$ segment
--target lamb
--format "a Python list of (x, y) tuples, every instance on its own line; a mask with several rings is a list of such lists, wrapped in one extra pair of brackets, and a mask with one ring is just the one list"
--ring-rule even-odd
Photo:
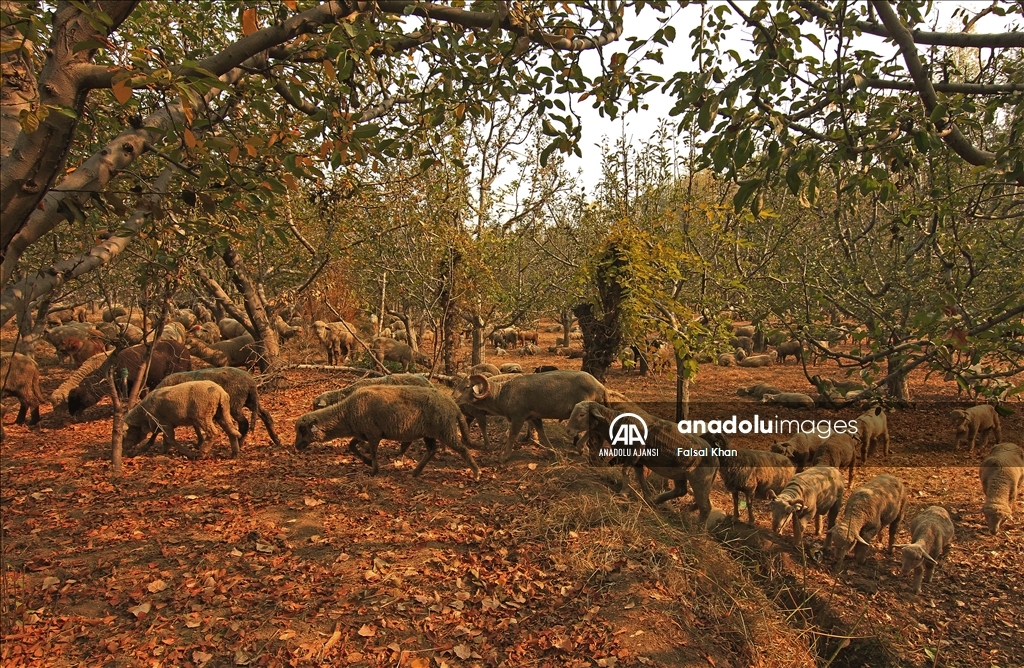
[(922, 579), (931, 583), (935, 566), (948, 552), (954, 536), (954, 526), (948, 512), (940, 506), (930, 506), (915, 517), (911, 524), (912, 543), (897, 545), (902, 551), (902, 575), (914, 574), (913, 590), (916, 595), (921, 591)]
[(779, 344), (776, 348), (779, 360), (779, 364), (785, 364), (786, 357), (791, 356), (798, 362), (802, 359), (803, 353), (803, 344), (798, 340), (792, 340), (787, 342)]
[(735, 393), (739, 396), (748, 396), (755, 399), (760, 399), (766, 394), (779, 394), (783, 391), (774, 386), (764, 383), (757, 383), (757, 384), (745, 387), (739, 387)]
[(329, 323), (320, 320), (313, 322), (312, 327), (314, 335), (326, 351), (329, 365), (334, 365), (343, 363), (350, 353), (354, 337), (351, 331), (356, 331), (353, 326), (343, 321)]
[(812, 459), (812, 466), (833, 466), (841, 470), (848, 468), (848, 484), (852, 484), (854, 466), (856, 461), (855, 440), (848, 434), (833, 434), (819, 446)]
[(38, 423), (40, 418), (39, 407), (44, 400), (40, 387), (40, 378), (37, 364), (31, 357), (18, 353), (11, 353), (0, 356), (0, 382), (3, 386), (0, 390), (0, 396), (15, 396), (19, 402), (19, 410), (14, 424), (25, 424), (34, 425)]
[(507, 363), (500, 365), (499, 370), (499, 374), (510, 374), (523, 373), (521, 365), (514, 363)]
[(791, 518), (793, 522), (793, 537), (795, 545), (800, 546), (803, 540), (804, 520), (813, 517), (815, 522), (815, 535), (821, 535), (821, 516), (827, 515), (827, 529), (824, 546), (827, 550), (832, 537), (830, 532), (835, 526), (838, 515), (841, 509), (845, 488), (840, 470), (829, 466), (815, 466), (795, 474), (780, 493), (769, 492), (772, 512), (772, 530), (778, 534)]
[(729, 338), (729, 346), (733, 348), (742, 349), (746, 355), (750, 355), (753, 351), (753, 341), (751, 337), (745, 336), (737, 336)]
[(884, 408), (877, 406), (857, 418), (857, 437), (861, 443), (861, 462), (865, 464), (869, 453), (873, 453), (879, 439), (884, 440), (883, 454), (888, 457), (890, 450), (890, 439), (887, 427), (887, 419)]
[(748, 368), (758, 368), (770, 366), (775, 363), (777, 356), (775, 351), (770, 352), (772, 353), (760, 355), (750, 356), (738, 360), (738, 366)]
[(995, 439), (998, 444), (1002, 440), (1001, 427), (999, 417), (994, 407), (988, 404), (981, 404), (965, 410), (953, 410), (949, 416), (956, 422), (956, 438), (953, 449), (958, 449), (961, 439), (965, 438), (970, 447), (970, 454), (974, 453), (978, 434), (983, 434), (981, 448), (986, 447), (991, 432), (995, 431)]
[(794, 466), (786, 456), (771, 452), (736, 448), (734, 456), (719, 456), (719, 472), (725, 489), (732, 493), (734, 508), (733, 517), (735, 521), (739, 521), (739, 495), (741, 491), (745, 495), (749, 525), (755, 525), (752, 503), (755, 497), (765, 498), (769, 492), (778, 493), (783, 489), (796, 472)]
[(498, 367), (492, 364), (486, 363), (481, 363), (471, 367), (469, 370), (469, 375), (486, 373), (492, 375), (497, 375), (502, 373)]
[(762, 396), (761, 404), (775, 404), (793, 408), (813, 408), (815, 405), (814, 400), (809, 396), (805, 394), (784, 392), (784, 393), (773, 394), (767, 393)]
[[(567, 424), (567, 431), (575, 435), (588, 434), (591, 465), (601, 462), (601, 450), (608, 446), (611, 423), (625, 413), (633, 413), (642, 418), (647, 426), (648, 434), (644, 450), (633, 450), (634, 454), (626, 456), (612, 456), (606, 463), (633, 467), (646, 502), (655, 505), (685, 495), (691, 485), (699, 512), (699, 521), (705, 522), (711, 512), (710, 490), (719, 468), (719, 458), (711, 452), (709, 444), (726, 445), (720, 435), (708, 434), (705, 438), (680, 433), (674, 423), (655, 417), (628, 403), (616, 402), (616, 407), (612, 408), (596, 401), (586, 400), (574, 406)], [(644, 467), (674, 482), (673, 488), (651, 500), (651, 487), (644, 476)], [(693, 455), (692, 450), (704, 450), (705, 455)], [(644, 451), (654, 451), (652, 456)]]
[(65, 380), (50, 396), (50, 402), (54, 410), (67, 401), (68, 394), (81, 383), (86, 376), (97, 369), (105, 362), (109, 355), (108, 353), (105, 352), (95, 355), (84, 362), (70, 375)]
[(906, 502), (906, 492), (904, 484), (892, 475), (879, 475), (851, 493), (846, 503), (842, 519), (831, 529), (833, 554), (837, 561), (844, 557), (856, 545), (855, 556), (858, 564), (862, 564), (866, 557), (872, 541), (884, 528), (888, 526), (889, 539), (888, 552), (892, 552), (899, 526), (904, 514)]
[(198, 380), (153, 390), (124, 416), (126, 432), (122, 446), (130, 453), (146, 437), (158, 430), (163, 432), (166, 443), (191, 459), (196, 458), (196, 453), (175, 441), (174, 427), (191, 425), (196, 430), (198, 455), (202, 458), (209, 454), (210, 447), (205, 438), (213, 434), (215, 421), (229, 437), (233, 457), (238, 457), (240, 436), (237, 425), (231, 415), (230, 398), (227, 392), (216, 383), (208, 380)]
[[(226, 391), (230, 399), (230, 414), (237, 424), (240, 435), (239, 447), (243, 446), (247, 435), (257, 416), (264, 424), (272, 441), (276, 446), (281, 447), (281, 442), (275, 430), (273, 417), (261, 407), (255, 379), (245, 370), (232, 367), (224, 368), (211, 368), (175, 373), (167, 376), (158, 384), (156, 389), (178, 385), (186, 382), (202, 380), (215, 382)], [(250, 409), (250, 420), (243, 414), (242, 409)]]
[(982, 510), (992, 535), (997, 535), (1003, 522), (1013, 518), (1013, 507), (1024, 486), (1024, 450), (1012, 443), (1001, 443), (996, 445), (982, 463), (979, 471), (979, 475), (986, 500)]
[(249, 332), (242, 323), (232, 318), (224, 318), (218, 321), (217, 326), (221, 333), (221, 338), (225, 340), (245, 335)]
[[(73, 416), (96, 404), (100, 399), (108, 394), (107, 370), (113, 366), (115, 380), (122, 381), (117, 383), (119, 394), (126, 394), (145, 358), (146, 352), (144, 345), (137, 345), (123, 350), (107, 359), (101, 366), (84, 377), (79, 385), (68, 393), (67, 402), (69, 413)], [(166, 376), (176, 372), (190, 370), (190, 354), (188, 349), (179, 343), (168, 341), (159, 341), (154, 344), (150, 366), (144, 385), (150, 389), (155, 388)]]
[(825, 439), (815, 433), (798, 433), (787, 441), (774, 443), (769, 450), (786, 456), (795, 466), (796, 472), (800, 472), (807, 468), (814, 458), (817, 451)]
[[(417, 477), (437, 451), (439, 442), (457, 452), (473, 470), (475, 480), (479, 480), (480, 470), (467, 448), (474, 446), (469, 437), (469, 427), (458, 406), (452, 398), (432, 388), (409, 386), (376, 386), (360, 387), (341, 402), (303, 415), (296, 422), (295, 448), (302, 450), (312, 443), (353, 436), (348, 448), (372, 468), (372, 475), (378, 474), (377, 447), (383, 438), (407, 443), (423, 437), (428, 450), (412, 473)], [(369, 459), (357, 448), (360, 440), (369, 443), (370, 455)]]
[(326, 392), (319, 395), (313, 401), (313, 410), (318, 410), (340, 402), (356, 390), (362, 387), (377, 385), (398, 385), (428, 387), (432, 387), (430, 381), (424, 376), (416, 374), (392, 374), (387, 376), (359, 379), (346, 387)]
[(501, 456), (501, 461), (508, 461), (513, 445), (524, 423), (528, 420), (536, 427), (540, 441), (547, 449), (552, 447), (544, 431), (542, 419), (568, 419), (576, 405), (582, 401), (598, 401), (605, 404), (606, 392), (604, 386), (588, 373), (575, 371), (553, 371), (548, 373), (515, 375), (512, 379), (495, 386), (483, 375), (470, 376), (468, 387), (464, 388), (457, 400), (460, 405), (468, 405), (487, 413), (506, 417), (510, 422), (509, 436)]
[(410, 368), (416, 365), (413, 363), (430, 364), (430, 359), (421, 353), (413, 351), (411, 347), (392, 338), (379, 337), (372, 340), (370, 347), (372, 354), (382, 361), (393, 361), (401, 364), (403, 373), (408, 372)]

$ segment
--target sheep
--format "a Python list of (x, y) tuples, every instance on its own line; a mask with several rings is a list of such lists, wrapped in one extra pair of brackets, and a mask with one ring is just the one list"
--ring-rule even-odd
[(869, 453), (873, 453), (879, 439), (884, 440), (883, 454), (888, 457), (890, 450), (890, 439), (887, 427), (887, 419), (884, 409), (879, 405), (856, 418), (857, 428), (857, 437), (861, 443), (861, 462), (865, 464)]
[(133, 324), (125, 323), (112, 323), (102, 322), (96, 324), (96, 329), (101, 332), (103, 340), (107, 343), (115, 345), (137, 345), (143, 342), (143, 333), (141, 329)]
[(95, 338), (102, 339), (104, 334), (98, 330), (90, 323), (75, 323), (62, 325), (45, 330), (43, 336), (48, 343), (52, 344), (62, 358), (72, 357), (73, 353), (80, 349), (87, 340)]
[[(247, 371), (232, 367), (212, 368), (181, 372), (168, 375), (157, 385), (156, 389), (178, 385), (186, 382), (204, 380), (215, 382), (227, 392), (230, 399), (230, 414), (237, 424), (240, 435), (239, 447), (243, 446), (250, 427), (255, 425), (255, 418), (258, 416), (265, 426), (272, 441), (276, 446), (281, 447), (281, 442), (275, 430), (273, 417), (260, 404), (256, 381)], [(250, 420), (241, 411), (245, 408), (250, 410)]]
[(518, 331), (515, 327), (506, 327), (494, 331), (491, 336), (492, 342), (496, 348), (513, 348), (517, 345)]
[(536, 427), (540, 441), (547, 449), (552, 447), (544, 431), (542, 419), (568, 419), (574, 407), (581, 401), (606, 401), (606, 391), (603, 385), (588, 373), (575, 371), (553, 371), (548, 373), (515, 375), (512, 379), (497, 386), (481, 375), (471, 376), (467, 387), (463, 389), (458, 398), (459, 405), (467, 405), (487, 413), (506, 417), (510, 422), (509, 435), (500, 459), (506, 462), (511, 454), (513, 445), (524, 423), (528, 420)]
[(508, 354), (506, 350), (505, 349), (500, 347), (496, 347), (495, 351), (495, 355), (498, 356), (505, 356)]
[(227, 354), (208, 345), (198, 339), (193, 339), (187, 344), (191, 354), (201, 359), (214, 367), (225, 367), (231, 363)]
[(165, 324), (160, 337), (163, 340), (169, 340), (184, 344), (187, 339), (187, 328), (178, 321), (170, 321)]
[(84, 339), (75, 337), (68, 337), (63, 340), (60, 352), (71, 357), (76, 366), (79, 366), (91, 357), (100, 353), (105, 352), (106, 348), (105, 342), (99, 338), (93, 337)]
[(219, 329), (214, 323), (208, 322), (204, 322), (195, 326), (190, 329), (189, 334), (192, 338), (201, 341), (208, 346), (212, 345), (222, 340), (221, 334)]
[(848, 484), (852, 484), (856, 454), (856, 440), (848, 434), (833, 434), (819, 446), (812, 459), (812, 466), (833, 466), (841, 470), (848, 469)]
[(827, 523), (824, 549), (828, 548), (832, 537), (830, 532), (834, 527), (842, 505), (845, 489), (841, 473), (837, 468), (829, 466), (815, 466), (795, 474), (780, 493), (768, 492), (772, 514), (772, 531), (778, 534), (792, 518), (793, 524), (793, 541), (796, 546), (800, 546), (803, 540), (804, 520), (813, 517), (815, 524), (815, 535), (820, 535), (822, 527), (821, 520), (823, 515), (827, 515)]
[(1024, 450), (1011, 443), (1002, 443), (996, 445), (982, 463), (979, 471), (979, 475), (986, 500), (982, 510), (991, 534), (997, 535), (1003, 522), (1013, 518), (1013, 507), (1024, 486)]
[(751, 337), (745, 336), (737, 336), (729, 338), (729, 347), (741, 349), (748, 355), (750, 355), (753, 351), (753, 341)]
[(717, 362), (719, 366), (723, 366), (728, 367), (735, 366), (737, 362), (736, 356), (731, 353), (723, 353), (718, 356)]
[(128, 311), (123, 307), (118, 307), (105, 308), (102, 312), (102, 320), (105, 322), (114, 322), (116, 318), (128, 315)]
[(0, 396), (15, 396), (19, 402), (19, 410), (14, 424), (25, 424), (34, 425), (38, 423), (40, 418), (39, 407), (44, 401), (40, 386), (40, 378), (37, 364), (31, 357), (18, 353), (11, 353), (0, 356), (0, 382), (3, 386), (0, 390)]
[(797, 473), (803, 471), (813, 460), (818, 449), (825, 439), (815, 433), (798, 433), (787, 441), (774, 443), (770, 448), (771, 451), (784, 455), (794, 464)]
[[(409, 386), (391, 386), (378, 385), (359, 388), (339, 403), (303, 415), (295, 423), (295, 448), (302, 451), (312, 443), (347, 437), (352, 437), (348, 448), (372, 468), (372, 475), (378, 474), (377, 448), (382, 438), (408, 443), (422, 437), (427, 445), (427, 451), (412, 474), (417, 477), (437, 451), (439, 442), (457, 452), (472, 468), (475, 480), (479, 480), (480, 470), (467, 448), (475, 447), (469, 437), (469, 427), (458, 406), (452, 398), (432, 388)], [(360, 441), (369, 443), (370, 456), (369, 460), (357, 447)]]
[(953, 410), (949, 415), (956, 423), (954, 449), (959, 449), (960, 441), (965, 438), (970, 447), (970, 454), (974, 453), (976, 445), (977, 436), (982, 433), (983, 437), (981, 447), (986, 448), (991, 431), (995, 431), (995, 439), (998, 444), (1002, 440), (1001, 427), (999, 417), (994, 407), (988, 404), (981, 404), (965, 410)]
[(189, 348), (192, 353), (215, 367), (236, 366), (252, 369), (256, 367), (260, 358), (260, 351), (250, 333), (224, 341), (219, 341), (208, 347), (199, 340), (193, 339), (189, 344)]
[(280, 315), (275, 315), (273, 322), (273, 326), (282, 343), (287, 341), (295, 336), (303, 333), (303, 327), (294, 327), (288, 324)]
[(227, 392), (216, 383), (208, 380), (196, 380), (154, 390), (124, 416), (124, 426), (126, 430), (123, 442), (124, 449), (130, 453), (145, 438), (158, 430), (163, 432), (166, 443), (191, 459), (196, 458), (196, 453), (175, 441), (174, 427), (191, 425), (196, 430), (198, 456), (205, 457), (209, 452), (206, 437), (213, 434), (215, 421), (227, 435), (231, 444), (232, 457), (238, 457), (240, 433), (231, 413), (230, 398)]
[(520, 364), (512, 363), (506, 363), (499, 366), (499, 374), (509, 374), (524, 373)]
[(520, 348), (518, 352), (520, 356), (532, 356), (536, 355), (539, 350), (538, 346), (532, 343), (527, 342)]
[(379, 337), (372, 340), (370, 346), (371, 353), (380, 360), (397, 362), (401, 364), (403, 373), (407, 372), (418, 363), (426, 365), (430, 363), (430, 359), (421, 353), (413, 351), (411, 347), (392, 338)]
[(197, 303), (193, 306), (192, 311), (197, 320), (199, 324), (212, 323), (213, 317), (212, 313), (207, 307), (200, 303)]
[(736, 337), (741, 337), (752, 338), (756, 331), (756, 327), (753, 325), (748, 325), (746, 326), (734, 326), (734, 333)]
[(344, 362), (350, 353), (354, 339), (355, 327), (344, 321), (340, 321), (328, 323), (321, 320), (313, 322), (312, 327), (314, 335), (327, 352), (328, 364), (333, 366)]
[(59, 308), (48, 312), (46, 316), (47, 323), (58, 325), (66, 324), (70, 322), (75, 321), (82, 323), (86, 322), (86, 309), (82, 306), (77, 306), (72, 308)]
[[(709, 445), (726, 446), (720, 434), (707, 434), (704, 438), (679, 432), (676, 424), (650, 415), (634, 405), (619, 402), (612, 408), (596, 401), (586, 400), (575, 405), (569, 417), (566, 430), (577, 436), (586, 433), (589, 437), (589, 458), (592, 465), (602, 461), (601, 449), (609, 445), (611, 423), (619, 416), (626, 412), (637, 414), (647, 425), (648, 433), (643, 450), (624, 448), (631, 454), (623, 455), (614, 454), (609, 458), (604, 458), (608, 464), (620, 464), (634, 468), (645, 501), (655, 506), (686, 494), (689, 486), (693, 488), (694, 499), (699, 510), (699, 520), (705, 523), (711, 512), (710, 490), (719, 468), (719, 458)], [(644, 475), (644, 467), (674, 482), (673, 488), (652, 499), (650, 486)]]
[(339, 402), (361, 387), (376, 385), (404, 385), (411, 386), (432, 387), (430, 381), (424, 376), (416, 374), (392, 374), (385, 376), (360, 379), (345, 387), (323, 393), (317, 396), (312, 403), (313, 410), (318, 410)]
[(719, 472), (725, 489), (732, 494), (734, 508), (733, 517), (735, 521), (739, 521), (739, 493), (743, 493), (746, 500), (748, 524), (755, 525), (752, 503), (755, 497), (765, 498), (769, 491), (777, 493), (783, 489), (796, 472), (794, 466), (785, 455), (764, 451), (744, 449), (736, 449), (733, 456), (719, 456)]
[(748, 396), (755, 399), (760, 399), (766, 394), (779, 394), (783, 391), (774, 386), (764, 383), (757, 383), (757, 384), (745, 387), (741, 387), (737, 388), (736, 393), (739, 396)]
[(775, 363), (777, 356), (773, 350), (772, 353), (745, 357), (737, 361), (737, 366), (748, 368), (758, 368), (770, 366)]
[(786, 392), (774, 394), (767, 393), (762, 396), (761, 404), (774, 404), (792, 408), (813, 408), (815, 405), (814, 401), (810, 396), (800, 393), (795, 393)]
[[(108, 393), (107, 370), (113, 366), (115, 380), (119, 394), (126, 394), (145, 358), (146, 353), (145, 346), (140, 344), (123, 350), (107, 359), (104, 363), (84, 377), (79, 385), (68, 393), (67, 402), (69, 412), (73, 417), (95, 404)], [(151, 361), (144, 385), (149, 389), (155, 388), (166, 376), (172, 373), (190, 370), (190, 354), (188, 349), (179, 343), (168, 341), (158, 341), (153, 346)]]
[(667, 342), (661, 342), (657, 345), (649, 348), (650, 356), (650, 368), (656, 373), (668, 371), (675, 362), (675, 348)]
[(815, 375), (810, 378), (811, 383), (817, 388), (819, 393), (823, 396), (828, 397), (838, 394), (844, 397), (848, 392), (858, 391), (862, 391), (867, 388), (864, 384), (856, 381), (838, 381)]
[(85, 361), (63, 381), (59, 387), (50, 395), (50, 403), (54, 410), (66, 402), (69, 392), (77, 387), (87, 375), (98, 368), (105, 362), (109, 355), (106, 351), (92, 357)]
[(535, 345), (538, 343), (538, 332), (535, 330), (522, 330), (517, 333), (516, 338), (517, 342), (522, 346), (529, 342)]
[(896, 537), (906, 506), (906, 492), (904, 484), (896, 477), (889, 475), (879, 475), (851, 493), (845, 505), (842, 518), (831, 530), (834, 560), (840, 561), (856, 545), (855, 557), (858, 564), (862, 564), (866, 557), (872, 541), (887, 526), (889, 537), (888, 552), (892, 552)]
[(541, 365), (534, 369), (533, 373), (545, 373), (553, 371), (557, 371), (560, 369), (556, 366), (552, 365)]
[(469, 370), (469, 375), (486, 373), (492, 375), (497, 375), (502, 373), (498, 367), (492, 364), (486, 363), (481, 363), (471, 367)]
[(803, 344), (798, 340), (792, 340), (787, 342), (779, 344), (775, 350), (778, 355), (778, 363), (784, 365), (787, 357), (792, 356), (798, 362), (802, 359), (803, 353)]
[(198, 324), (196, 316), (190, 310), (184, 309), (177, 309), (172, 312), (170, 316), (172, 320), (182, 325), (185, 331)]
[(946, 556), (954, 536), (954, 526), (948, 512), (940, 506), (930, 506), (916, 516), (911, 524), (912, 543), (896, 545), (901, 550), (903, 576), (914, 573), (913, 592), (918, 595), (921, 590), (922, 580), (931, 583), (934, 569), (939, 560)]
[(242, 323), (232, 318), (223, 318), (216, 323), (221, 333), (221, 338), (225, 340), (241, 336), (249, 332)]

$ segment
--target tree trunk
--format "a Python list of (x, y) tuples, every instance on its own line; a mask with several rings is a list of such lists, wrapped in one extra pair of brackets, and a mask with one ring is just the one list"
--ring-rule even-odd
[(568, 347), (570, 340), (570, 335), (572, 324), (574, 319), (572, 311), (568, 308), (562, 308), (560, 314), (560, 321), (563, 332), (563, 337), (564, 345)]
[[(589, 373), (602, 382), (604, 382), (606, 372), (616, 358), (616, 352), (619, 348), (621, 335), (618, 330), (617, 324), (614, 320), (610, 325), (597, 319), (593, 313), (594, 308), (592, 304), (586, 303), (575, 306), (574, 311), (583, 334), (584, 352), (582, 370)], [(606, 316), (605, 320), (610, 319)]]
[(272, 327), (266, 312), (266, 306), (259, 297), (257, 290), (251, 279), (242, 259), (230, 244), (223, 254), (223, 260), (229, 269), (232, 280), (239, 292), (243, 297), (245, 309), (253, 328), (253, 336), (257, 343), (261, 354), (258, 363), (261, 372), (265, 372), (279, 360), (279, 344), (276, 330)]
[(379, 317), (376, 333), (379, 335), (384, 326), (384, 317), (386, 313), (385, 307), (386, 301), (387, 279), (387, 271), (385, 270), (382, 275), (381, 286)]
[(641, 376), (647, 376), (649, 373), (649, 364), (646, 355), (635, 345), (631, 345), (630, 347), (633, 353), (635, 362), (638, 367)]
[(416, 352), (419, 351), (417, 338), (411, 326), (411, 322), (408, 314), (408, 310), (407, 306), (404, 306), (403, 311), (388, 311), (389, 314), (398, 318), (403, 323), (405, 327), (408, 345)]
[(483, 319), (477, 311), (470, 314), (464, 314), (464, 318), (470, 323), (471, 329), (471, 342), (472, 346), (471, 355), (471, 365), (476, 365), (484, 362), (484, 352), (485, 340), (483, 334), (485, 324)]
[[(907, 375), (906, 373), (898, 373), (886, 382), (886, 384), (889, 396), (901, 405), (909, 405), (911, 400)], [(887, 358), (887, 368), (888, 374), (891, 374), (899, 368), (905, 361), (901, 356), (891, 356)]]

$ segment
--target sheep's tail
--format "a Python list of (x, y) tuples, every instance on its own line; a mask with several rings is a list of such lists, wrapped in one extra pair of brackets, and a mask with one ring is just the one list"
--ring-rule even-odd
[(230, 436), (236, 439), (240, 439), (241, 435), (239, 431), (238, 426), (231, 414), (230, 407), (230, 399), (226, 392), (220, 395), (218, 408), (215, 417), (226, 433)]

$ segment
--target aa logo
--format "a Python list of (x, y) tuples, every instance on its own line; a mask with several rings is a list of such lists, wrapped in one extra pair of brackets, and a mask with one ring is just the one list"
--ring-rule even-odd
[(611, 423), (609, 429), (609, 435), (612, 446), (644, 446), (648, 435), (648, 428), (645, 421), (638, 415), (631, 413), (624, 413), (617, 416)]

